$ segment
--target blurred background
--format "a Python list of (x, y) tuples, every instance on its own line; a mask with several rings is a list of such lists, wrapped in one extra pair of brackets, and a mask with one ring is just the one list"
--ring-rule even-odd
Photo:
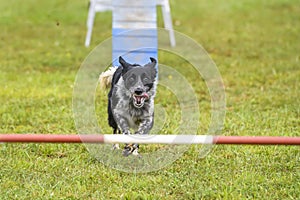
[[(108, 168), (90, 157), (82, 145), (74, 145), (0, 144), (0, 199), (27, 199), (31, 198), (52, 199), (105, 199), (109, 198), (118, 199), (175, 199), (299, 199), (300, 158), (299, 147), (257, 146), (218, 146), (210, 155), (203, 159), (197, 157), (198, 147), (194, 146), (181, 158), (168, 168), (149, 174), (126, 174)], [(266, 1), (254, 0), (228, 1), (214, 0), (210, 1), (198, 0), (170, 0), (173, 28), (190, 37), (204, 47), (218, 67), (223, 79), (226, 91), (227, 113), (223, 135), (257, 135), (300, 136), (300, 101), (299, 97), (300, 75), (300, 2), (296, 0), (276, 0)], [(112, 15), (110, 11), (97, 13), (90, 47), (86, 48), (84, 44), (87, 29), (86, 24), (89, 2), (85, 0), (53, 0), (49, 1), (27, 0), (0, 1), (0, 133), (76, 133), (72, 111), (72, 93), (77, 70), (90, 51), (105, 39), (111, 37)], [(201, 100), (200, 105), (203, 110), (200, 130), (205, 130), (209, 123), (210, 99), (204, 85), (194, 80), (196, 90)], [(176, 63), (171, 56), (162, 54), (160, 59), (172, 66), (183, 67), (186, 62)], [(163, 27), (163, 23), (161, 10), (157, 9), (159, 27)]]

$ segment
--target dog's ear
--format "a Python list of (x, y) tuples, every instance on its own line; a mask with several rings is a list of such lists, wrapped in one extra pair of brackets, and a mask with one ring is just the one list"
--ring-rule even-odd
[(151, 78), (154, 80), (156, 78), (157, 74), (157, 70), (156, 66), (157, 62), (155, 58), (150, 57), (151, 62), (145, 65), (145, 67), (149, 67), (151, 70)]
[(125, 61), (120, 55), (119, 57), (119, 64), (120, 62), (121, 66), (126, 67), (129, 65), (131, 65)]
[(132, 65), (128, 63), (120, 56), (119, 58), (119, 62), (123, 68), (123, 74), (124, 74), (128, 71), (130, 66)]
[(157, 62), (155, 58), (151, 57), (150, 58), (151, 62), (154, 63), (155, 63), (155, 66)]

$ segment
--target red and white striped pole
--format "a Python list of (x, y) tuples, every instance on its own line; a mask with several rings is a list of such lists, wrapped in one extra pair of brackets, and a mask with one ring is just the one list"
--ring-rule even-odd
[(47, 134), (0, 134), (0, 142), (13, 143), (103, 143), (107, 144), (112, 143), (129, 143), (152, 144), (216, 144), (253, 145), (300, 145), (300, 137), (271, 136), (223, 136), (201, 135), (149, 135), (145, 136), (133, 135), (116, 135), (106, 134), (102, 135), (98, 134), (92, 135), (87, 135), (83, 134), (81, 135), (71, 134), (67, 135)]

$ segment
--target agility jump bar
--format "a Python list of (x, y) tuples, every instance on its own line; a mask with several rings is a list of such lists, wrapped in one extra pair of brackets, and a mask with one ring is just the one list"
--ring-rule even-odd
[(49, 134), (0, 134), (0, 142), (11, 143), (97, 143), (102, 144), (125, 143), (155, 144), (221, 144), (244, 145), (300, 145), (300, 137), (271, 136), (224, 136), (202, 135), (150, 135), (146, 136), (128, 135), (99, 134), (89, 135), (82, 134), (82, 135), (71, 134), (67, 135)]

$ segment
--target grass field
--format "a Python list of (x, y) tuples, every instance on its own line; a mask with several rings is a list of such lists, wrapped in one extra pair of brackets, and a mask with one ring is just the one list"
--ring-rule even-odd
[[(199, 147), (193, 146), (181, 157), (173, 163), (156, 172), (140, 174), (120, 172), (104, 165), (91, 156), (83, 144), (0, 144), (0, 199), (296, 199), (300, 199), (300, 146), (215, 146), (212, 152), (204, 158), (198, 158)], [(170, 0), (175, 30), (188, 35), (204, 47), (217, 65), (222, 76), (225, 86), (227, 107), (223, 135), (300, 136), (300, 20), (300, 2), (295, 0), (273, 0), (269, 1), (251, 0), (233, 1)], [(86, 30), (85, 25), (87, 14), (87, 0), (45, 1), (25, 0), (0, 1), (0, 133), (76, 133), (72, 110), (72, 95), (76, 74), (83, 60), (94, 47), (111, 35), (111, 12), (97, 14), (91, 47), (85, 49), (84, 44)], [(199, 104), (202, 110), (200, 132), (207, 129), (210, 109), (210, 99), (203, 82), (195, 80), (194, 86), (201, 100)], [(176, 104), (168, 104), (159, 92), (157, 100), (168, 106), (169, 111), (176, 110)], [(104, 102), (96, 102), (100, 117), (105, 115)], [(172, 57), (164, 54), (158, 59), (172, 62)], [(161, 14), (159, 10), (159, 26), (162, 26)], [(185, 63), (178, 63), (177, 67), (183, 67)], [(106, 124), (105, 120), (99, 117), (100, 122)], [(172, 120), (168, 128), (173, 129)], [(192, 72), (190, 79), (195, 79)]]

